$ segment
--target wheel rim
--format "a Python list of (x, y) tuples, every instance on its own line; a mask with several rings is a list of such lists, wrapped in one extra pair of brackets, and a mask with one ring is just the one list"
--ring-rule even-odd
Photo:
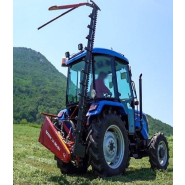
[(124, 155), (125, 148), (124, 139), (123, 135), (120, 129), (116, 125), (113, 125), (109, 126), (105, 133), (104, 137), (103, 146), (103, 151), (105, 160), (109, 166), (110, 167), (114, 169), (118, 168), (122, 162)]
[(158, 146), (157, 152), (158, 160), (161, 166), (164, 166), (166, 164), (167, 160), (167, 147), (164, 141), (160, 141), (159, 145)]

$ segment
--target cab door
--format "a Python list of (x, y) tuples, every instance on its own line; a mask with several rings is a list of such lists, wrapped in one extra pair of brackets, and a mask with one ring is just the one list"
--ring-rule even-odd
[(116, 74), (117, 84), (117, 92), (119, 100), (122, 102), (125, 108), (126, 112), (128, 116), (129, 130), (129, 134), (134, 134), (135, 132), (135, 126), (134, 116), (135, 116), (134, 112), (134, 108), (132, 106), (131, 108), (131, 103), (134, 99), (132, 89), (131, 91), (131, 86), (129, 73), (128, 64), (124, 64), (123, 62), (116, 60), (115, 61)]

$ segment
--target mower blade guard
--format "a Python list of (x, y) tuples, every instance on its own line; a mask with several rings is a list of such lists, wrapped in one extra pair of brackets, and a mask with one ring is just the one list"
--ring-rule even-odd
[(43, 125), (41, 129), (39, 138), (39, 142), (43, 145), (48, 149), (60, 159), (64, 162), (68, 163), (69, 162), (71, 158), (71, 154), (68, 148), (62, 139), (61, 135), (58, 132), (54, 126), (51, 121), (47, 116), (44, 121)]

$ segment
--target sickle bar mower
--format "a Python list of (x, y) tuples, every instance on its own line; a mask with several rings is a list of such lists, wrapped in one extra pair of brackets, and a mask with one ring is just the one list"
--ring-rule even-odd
[[(91, 18), (90, 25), (88, 25), (89, 33), (86, 39), (88, 40), (87, 46), (85, 49), (87, 52), (85, 59), (85, 65), (83, 71), (83, 80), (81, 81), (82, 87), (82, 91), (83, 92), (79, 93), (80, 99), (79, 104), (78, 119), (76, 129), (73, 123), (68, 118), (67, 122), (63, 122), (59, 126), (63, 129), (58, 129), (54, 124), (58, 125), (55, 121), (52, 123), (54, 115), (44, 113), (40, 113), (46, 116), (50, 116), (51, 120), (47, 117), (46, 117), (40, 133), (39, 142), (42, 144), (58, 157), (60, 159), (64, 162), (69, 162), (71, 158), (71, 150), (73, 150), (73, 155), (74, 153), (77, 158), (81, 157), (85, 158), (85, 146), (81, 142), (81, 131), (85, 123), (86, 118), (86, 114), (83, 110), (84, 104), (86, 100), (87, 96), (87, 91), (89, 79), (89, 75), (91, 66), (92, 58), (92, 52), (94, 41), (95, 33), (97, 18), (97, 13), (100, 8), (91, 0), (92, 3), (82, 3), (69, 5), (59, 6), (53, 6), (48, 9), (51, 10), (55, 10), (70, 9), (53, 19), (38, 28), (38, 30), (73, 10), (77, 8), (85, 5), (91, 7), (93, 10), (89, 17)], [(64, 129), (64, 132), (61, 133), (56, 130), (61, 130)], [(72, 131), (75, 131), (76, 134), (71, 134)], [(72, 124), (72, 130), (70, 126), (71, 126)]]

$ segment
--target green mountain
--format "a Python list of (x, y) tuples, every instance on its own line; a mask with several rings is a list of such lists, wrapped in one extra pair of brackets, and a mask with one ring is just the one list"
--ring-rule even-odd
[(14, 122), (19, 123), (22, 119), (26, 119), (29, 122), (34, 122), (41, 123), (43, 120), (43, 116), (38, 113), (40, 112), (45, 112), (53, 114), (57, 114), (57, 112), (65, 107), (66, 77), (55, 68), (42, 54), (31, 49), (25, 48), (13, 48), (13, 104)]
[[(45, 112), (53, 114), (57, 114), (57, 112), (65, 107), (66, 77), (55, 68), (42, 54), (31, 49), (26, 48), (14, 47), (13, 50), (13, 103), (14, 123), (24, 123), (28, 122), (33, 123), (42, 123), (44, 117), (38, 113)], [(149, 115), (146, 115), (149, 121), (149, 125), (150, 135), (152, 135), (159, 130), (168, 136), (173, 134), (173, 128), (159, 120), (153, 118)]]

